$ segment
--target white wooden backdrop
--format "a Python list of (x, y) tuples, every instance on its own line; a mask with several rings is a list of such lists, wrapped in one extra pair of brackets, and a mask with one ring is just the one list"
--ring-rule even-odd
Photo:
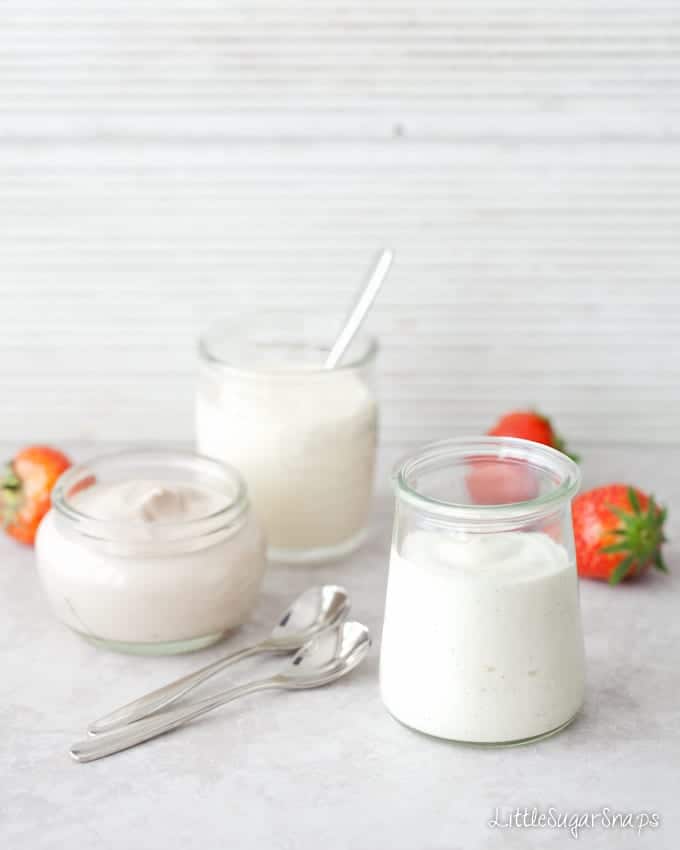
[(418, 4), (397, 0), (155, 0), (0, 0), (0, 439), (180, 440), (190, 438), (195, 335), (214, 316), (254, 306), (312, 307), (341, 313), (369, 257), (383, 243), (395, 247), (399, 261), (372, 320), (382, 340), (383, 439), (395, 444), (485, 428), (504, 407), (535, 404), (554, 415), (572, 441), (680, 442), (680, 365), (676, 343), (680, 321), (680, 8), (674, 0), (430, 0)]

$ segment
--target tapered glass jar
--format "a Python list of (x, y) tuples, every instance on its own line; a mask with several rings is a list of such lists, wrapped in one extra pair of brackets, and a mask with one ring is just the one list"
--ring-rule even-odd
[(580, 483), (579, 469), (570, 458), (550, 448), (523, 440), (492, 437), (450, 440), (426, 446), (400, 463), (394, 474), (396, 506), (381, 655), (381, 691), (386, 708), (404, 724), (431, 735), (464, 742), (484, 744), (517, 743), (551, 734), (569, 723), (582, 704), (584, 688), (584, 657), (570, 503)]

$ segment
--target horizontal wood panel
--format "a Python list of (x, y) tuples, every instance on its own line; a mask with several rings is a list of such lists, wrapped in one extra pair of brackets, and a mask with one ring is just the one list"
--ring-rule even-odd
[(680, 152), (680, 17), (672, 2), (625, 0), (569, 3), (520, 0), (435, 0), (419, 5), (398, 0), (293, 2), (188, 0), (6, 0), (0, 18), (0, 381), (3, 397), (0, 439), (189, 440), (196, 336), (215, 317), (236, 311), (278, 307), (342, 314), (369, 257), (383, 243), (396, 248), (397, 264), (370, 322), (381, 341), (382, 436), (389, 445), (484, 429), (505, 407), (533, 403), (554, 414), (573, 440), (680, 442), (680, 364), (676, 351), (680, 312)]
[(141, 3), (130, 0), (64, 4), (38, 0), (5, 2), (0, 27), (0, 111), (5, 135), (20, 138), (105, 134), (136, 139), (147, 133), (182, 133), (193, 137), (375, 138), (483, 137), (549, 135), (560, 137), (614, 136), (663, 139), (678, 131), (680, 80), (680, 20), (674, 5), (665, 2), (527, 3), (520, 0), (407, 4), (391, 0), (272, 3)]
[(234, 158), (211, 147), (84, 145), (42, 149), (34, 164), (31, 151), (11, 147), (0, 169), (0, 258), (6, 317), (0, 339), (5, 405), (2, 438), (76, 437), (117, 440), (188, 439), (191, 435), (196, 336), (216, 316), (252, 308), (316, 309), (340, 316), (372, 252), (381, 244), (393, 244), (399, 259), (370, 321), (381, 340), (382, 435), (388, 445), (483, 429), (507, 406), (537, 405), (554, 415), (571, 439), (674, 442), (680, 440), (680, 364), (674, 354), (680, 320), (679, 270), (680, 169), (672, 146), (629, 146), (606, 155), (598, 144), (511, 150), (499, 145), (459, 150), (445, 145), (385, 152), (336, 146), (238, 149)]

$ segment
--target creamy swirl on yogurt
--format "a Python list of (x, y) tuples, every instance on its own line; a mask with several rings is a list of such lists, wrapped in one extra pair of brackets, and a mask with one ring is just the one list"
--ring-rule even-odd
[(226, 494), (187, 483), (142, 479), (110, 483), (87, 487), (77, 492), (71, 499), (72, 505), (81, 512), (95, 519), (122, 522), (126, 521), (150, 524), (201, 519), (227, 507), (229, 500)]

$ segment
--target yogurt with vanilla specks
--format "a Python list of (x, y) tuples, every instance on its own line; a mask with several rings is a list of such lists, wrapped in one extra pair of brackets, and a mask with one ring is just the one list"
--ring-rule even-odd
[(576, 571), (565, 548), (546, 533), (529, 531), (479, 534), (433, 530), (411, 530), (391, 556), (381, 656), (381, 689), (385, 706), (400, 722), (429, 734), (453, 740), (482, 743), (516, 742), (556, 730), (571, 720), (581, 705), (584, 693), (584, 659)]

